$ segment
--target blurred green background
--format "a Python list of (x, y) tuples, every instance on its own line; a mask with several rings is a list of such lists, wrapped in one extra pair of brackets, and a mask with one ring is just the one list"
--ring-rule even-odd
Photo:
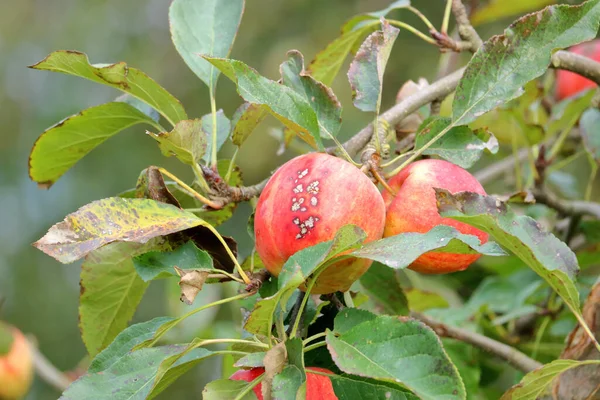
[[(73, 370), (86, 354), (78, 328), (79, 264), (62, 265), (29, 245), (42, 236), (49, 227), (86, 203), (114, 195), (134, 186), (140, 171), (150, 165), (163, 166), (190, 182), (191, 172), (174, 159), (164, 158), (153, 140), (139, 127), (128, 130), (109, 140), (82, 160), (49, 190), (38, 189), (28, 178), (27, 163), (29, 152), (35, 140), (47, 127), (85, 108), (110, 101), (121, 93), (75, 77), (25, 68), (57, 49), (78, 50), (87, 53), (92, 63), (108, 63), (124, 61), (148, 74), (182, 101), (190, 117), (199, 117), (209, 112), (208, 91), (184, 63), (171, 44), (167, 16), (169, 0), (19, 0), (0, 4), (0, 222), (0, 297), (4, 300), (0, 316), (36, 338), (43, 353), (61, 370)], [(231, 57), (242, 60), (269, 78), (277, 80), (279, 66), (289, 49), (299, 49), (308, 61), (337, 36), (344, 21), (358, 13), (383, 9), (390, 0), (249, 0)], [(403, 31), (396, 42), (385, 77), (384, 109), (392, 105), (397, 90), (405, 80), (423, 77), (434, 81), (438, 67), (439, 51)], [(268, 118), (243, 146), (238, 159), (246, 185), (258, 182), (295, 153), (291, 152), (276, 156), (279, 145), (272, 132), (279, 124)], [(239, 311), (229, 306), (203, 314), (174, 334), (173, 340), (189, 340), (195, 334), (225, 336), (237, 334)], [(134, 319), (134, 323), (167, 314), (181, 313), (184, 308), (179, 302), (175, 282), (162, 281), (151, 284)], [(163, 394), (163, 398), (200, 398), (204, 383), (221, 376), (220, 360), (215, 359), (201, 364)], [(348, 61), (332, 87), (344, 106), (342, 140), (369, 123), (372, 116), (352, 108), (350, 88), (345, 77)], [(250, 207), (244, 204), (239, 206), (234, 218), (220, 228), (223, 233), (234, 236), (240, 244), (240, 257), (247, 255), (252, 245), (245, 228)], [(241, 101), (232, 84), (221, 76), (216, 103), (230, 117)], [(441, 0), (414, 0), (413, 5), (419, 8), (439, 27), (445, 2)], [(37, 379), (27, 399), (55, 399), (60, 394)], [(423, 24), (408, 12), (397, 12), (397, 17), (424, 30)], [(506, 26), (505, 21), (497, 25), (487, 25), (480, 30), (484, 38)], [(203, 291), (199, 303), (221, 295), (219, 287)], [(224, 148), (222, 156), (227, 157), (232, 149)]]

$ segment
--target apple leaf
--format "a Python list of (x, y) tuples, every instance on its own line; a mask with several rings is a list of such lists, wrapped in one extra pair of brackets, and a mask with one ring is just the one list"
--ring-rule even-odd
[(371, 259), (396, 269), (402, 269), (407, 267), (421, 255), (430, 251), (464, 254), (481, 254), (493, 256), (503, 256), (507, 254), (494, 242), (488, 242), (482, 245), (476, 236), (463, 234), (454, 228), (446, 225), (438, 225), (426, 233), (420, 233), (412, 232), (400, 234), (368, 243), (351, 253), (351, 256)]
[[(231, 128), (231, 121), (227, 118), (222, 110), (218, 110), (216, 114), (217, 122), (217, 153), (226, 141), (230, 134)], [(212, 129), (213, 121), (212, 114), (207, 114), (202, 117), (202, 129), (207, 138), (207, 150), (204, 156), (204, 161), (207, 162), (210, 160), (212, 149)]]
[(418, 400), (419, 398), (405, 389), (399, 387), (395, 385), (393, 387), (387, 383), (371, 380), (349, 375), (342, 376), (338, 375), (329, 375), (335, 394), (339, 400), (374, 400), (378, 399), (395, 400)]
[[(430, 328), (418, 321), (405, 317), (375, 316), (370, 319), (358, 324), (343, 333), (328, 332), (326, 338), (327, 346), (335, 363), (343, 372), (393, 383), (399, 383), (407, 387), (421, 399), (465, 399), (466, 395), (464, 385), (456, 369), (443, 349), (441, 341)], [(347, 313), (339, 314), (336, 319), (346, 318), (354, 313), (356, 309), (350, 309)]]
[(521, 14), (538, 10), (545, 6), (556, 3), (556, 0), (523, 0), (516, 2), (507, 2), (504, 0), (490, 0), (489, 2), (476, 8), (470, 20), (474, 26), (492, 22), (505, 18)]
[(298, 287), (313, 273), (321, 266), (339, 254), (356, 246), (366, 238), (366, 234), (358, 227), (354, 225), (346, 225), (339, 230), (333, 240), (321, 243), (304, 249), (292, 255), (284, 265), (278, 277), (278, 291), (272, 296), (259, 300), (255, 305), (244, 326), (245, 330), (252, 333), (266, 336), (270, 334), (274, 314), (279, 303), (286, 304), (294, 290)]
[(151, 106), (161, 114), (173, 125), (182, 120), (188, 119), (183, 107), (177, 99), (140, 70), (130, 67), (125, 62), (99, 66), (91, 65), (86, 54), (80, 52), (64, 50), (60, 50), (52, 53), (43, 60), (29, 67), (31, 68), (63, 73), (80, 77), (118, 89), (139, 99)]
[(177, 50), (190, 69), (208, 86), (211, 91), (215, 89), (220, 72), (198, 55), (203, 54), (215, 57), (227, 57), (231, 50), (238, 31), (245, 5), (244, 0), (174, 0), (169, 9), (169, 20), (172, 40)]
[(112, 242), (119, 241), (145, 243), (152, 238), (165, 235), (201, 225), (207, 225), (204, 221), (193, 214), (180, 209), (174, 206), (147, 199), (130, 199), (113, 197), (92, 202), (67, 216), (64, 221), (58, 223), (51, 227), (44, 237), (34, 243), (35, 247), (63, 263), (70, 263), (83, 257), (90, 252)]
[(237, 146), (241, 146), (243, 143), (254, 130), (262, 121), (266, 117), (267, 113), (265, 109), (260, 105), (244, 102), (234, 113), (231, 124), (233, 128), (232, 135), (232, 142)]
[(320, 150), (324, 149), (319, 131), (317, 115), (311, 104), (302, 96), (292, 89), (262, 76), (255, 70), (240, 61), (229, 59), (206, 57), (204, 58), (218, 68), (226, 76), (236, 84), (238, 93), (247, 102), (261, 106), (293, 131), (305, 134), (301, 137), (311, 146)]
[(383, 75), (394, 43), (399, 33), (399, 29), (391, 26), (386, 20), (382, 19), (382, 30), (374, 32), (368, 36), (362, 44), (355, 56), (350, 66), (348, 73), (348, 77), (352, 90), (353, 103), (360, 110), (369, 112), (379, 112), (383, 87)]
[(479, 349), (469, 344), (454, 339), (442, 338), (442, 343), (444, 348), (450, 359), (457, 369), (465, 386), (467, 394), (467, 398), (477, 398), (477, 394), (480, 389), (480, 383), (481, 371), (478, 358)]
[[(497, 153), (499, 146), (498, 141), (493, 134), (485, 130), (481, 129), (473, 131), (467, 125), (453, 127), (424, 151), (423, 154), (428, 155), (436, 155), (444, 159), (464, 168), (469, 168), (477, 162), (485, 149), (493, 154)], [(451, 124), (450, 118), (436, 117), (430, 117), (421, 124), (415, 138), (415, 150), (418, 150)]]
[(520, 383), (514, 386), (505, 393), (500, 400), (525, 400), (538, 398), (553, 379), (569, 369), (584, 365), (596, 364), (600, 366), (600, 360), (591, 360), (583, 361), (558, 359), (531, 372), (524, 376)]
[(246, 389), (250, 382), (247, 382), (238, 380), (221, 379), (210, 382), (206, 385), (202, 393), (202, 400), (258, 400), (253, 390), (251, 390), (242, 397), (240, 399), (239, 394)]
[(586, 150), (600, 166), (600, 110), (594, 108), (590, 108), (585, 111), (581, 117), (580, 124), (580, 130), (584, 145)]
[(396, 277), (396, 271), (380, 263), (374, 262), (364, 275), (360, 279), (360, 283), (370, 298), (383, 307), (383, 312), (392, 315), (408, 315), (409, 311), (408, 305), (408, 301)]
[(144, 123), (159, 127), (154, 120), (134, 107), (124, 102), (112, 102), (89, 108), (65, 119), (44, 131), (34, 144), (29, 157), (29, 174), (31, 179), (47, 189), (55, 182), (69, 169), (91, 151), (106, 140), (123, 130), (134, 125)]
[(422, 312), (430, 309), (443, 308), (447, 308), (449, 305), (446, 299), (437, 293), (414, 288), (404, 290), (404, 295), (408, 302), (408, 308), (413, 311)]
[(569, 131), (574, 127), (579, 120), (583, 112), (591, 106), (591, 100), (595, 93), (595, 90), (589, 90), (584, 93), (564, 99), (564, 100), (554, 106), (551, 113), (552, 118), (547, 124), (546, 131), (548, 137), (554, 136), (562, 131), (568, 130)]
[(206, 251), (201, 250), (195, 245), (193, 241), (190, 241), (185, 244), (172, 251), (150, 251), (134, 258), (133, 263), (136, 270), (140, 277), (146, 282), (152, 280), (177, 276), (177, 274), (174, 268), (176, 266), (182, 270), (191, 269), (213, 269), (213, 260)]
[(202, 128), (203, 122), (197, 118), (193, 120), (185, 120), (178, 122), (170, 132), (161, 132), (157, 134), (150, 132), (146, 132), (158, 142), (163, 155), (168, 156), (174, 155), (185, 164), (192, 165), (200, 161), (206, 152), (208, 141), (206, 136)]
[(479, 116), (501, 104), (519, 96), (522, 92), (522, 87), (528, 82), (540, 76), (546, 72), (552, 53), (557, 49), (562, 49), (595, 38), (600, 24), (600, 0), (591, 0), (577, 6), (560, 5), (547, 7), (543, 10), (524, 16), (509, 26), (502, 35), (494, 36), (484, 43), (471, 59), (457, 88), (453, 103), (452, 116), (453, 125), (464, 125), (473, 121)]
[(234, 363), (234, 367), (239, 368), (247, 368), (264, 367), (264, 358), (267, 352), (256, 352), (254, 353), (250, 353), (244, 356), (238, 360)]
[(391, 12), (398, 9), (406, 8), (410, 6), (410, 0), (396, 0), (387, 7), (381, 10), (357, 15), (353, 17), (344, 24), (342, 28), (342, 33), (357, 29), (365, 25), (365, 21), (372, 20), (379, 20), (383, 17), (385, 17)]
[(341, 124), (341, 116), (342, 108), (340, 103), (331, 89), (322, 83), (316, 80), (308, 74), (304, 69), (304, 60), (302, 54), (296, 50), (292, 50), (287, 53), (288, 60), (281, 64), (280, 68), (283, 84), (295, 91), (311, 104), (316, 113), (321, 137), (326, 138), (336, 137), (339, 131)]
[(271, 393), (272, 399), (290, 399), (303, 398), (301, 397), (296, 397), (304, 381), (303, 378), (303, 372), (295, 365), (286, 365), (281, 372), (274, 376), (271, 388)]

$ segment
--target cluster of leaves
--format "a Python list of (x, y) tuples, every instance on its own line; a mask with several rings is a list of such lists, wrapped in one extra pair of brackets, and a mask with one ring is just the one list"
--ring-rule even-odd
[[(233, 214), (235, 203), (210, 208), (213, 192), (202, 168), (217, 172), (231, 188), (243, 184), (234, 160), (217, 160), (217, 151), (229, 140), (238, 148), (268, 114), (284, 124), (287, 140), (302, 140), (322, 152), (328, 139), (348, 158), (336, 138), (340, 130), (342, 106), (329, 86), (350, 54), (355, 54), (348, 73), (355, 107), (379, 115), (385, 66), (402, 23), (385, 18), (398, 9), (414, 10), (408, 0), (396, 1), (383, 11), (356, 16), (343, 25), (341, 34), (306, 67), (301, 53), (293, 50), (281, 65), (281, 80), (271, 81), (239, 60), (228, 59), (244, 9), (244, 0), (173, 0), (169, 13), (173, 42), (185, 62), (208, 87), (213, 112), (191, 120), (178, 100), (144, 73), (123, 63), (93, 66), (85, 54), (64, 50), (53, 53), (32, 68), (71, 74), (113, 87), (126, 94), (112, 102), (87, 109), (46, 130), (35, 143), (30, 158), (30, 177), (47, 188), (91, 150), (116, 133), (135, 124), (146, 124), (159, 132), (148, 132), (166, 156), (173, 156), (191, 167), (197, 179), (189, 186), (162, 168), (150, 167), (141, 172), (136, 188), (117, 196), (89, 203), (51, 228), (34, 246), (65, 264), (82, 258), (80, 313), (82, 337), (93, 360), (86, 374), (71, 385), (62, 398), (75, 400), (93, 392), (114, 398), (153, 398), (193, 366), (213, 355), (227, 355), (241, 368), (265, 367), (265, 374), (252, 383), (218, 380), (209, 384), (204, 391), (205, 399), (252, 398), (251, 388), (262, 381), (263, 391), (275, 398), (290, 399), (305, 390), (306, 366), (323, 366), (334, 372), (330, 377), (338, 398), (462, 399), (480, 394), (482, 371), (491, 365), (464, 343), (438, 337), (426, 324), (410, 317), (411, 312), (424, 312), (450, 325), (471, 326), (508, 343), (517, 319), (539, 311), (535, 303), (551, 292), (552, 307), (566, 306), (568, 311), (555, 313), (562, 319), (575, 318), (594, 345), (598, 345), (581, 311), (578, 258), (570, 248), (529, 216), (520, 215), (496, 197), (437, 191), (440, 214), (483, 229), (494, 240), (482, 245), (477, 238), (441, 225), (426, 233), (407, 233), (364, 244), (365, 234), (356, 226), (344, 226), (331, 241), (301, 250), (289, 259), (278, 278), (271, 277), (257, 292), (251, 281), (262, 264), (254, 254), (240, 265), (234, 239), (221, 236), (215, 228)], [(547, 71), (552, 52), (595, 37), (600, 23), (600, 0), (590, 0), (579, 6), (553, 6), (521, 18), (500, 35), (488, 39), (467, 65), (447, 116), (431, 115), (419, 126), (410, 160), (422, 154), (440, 157), (469, 169), (487, 150), (494, 154), (499, 147), (492, 121), (510, 122), (511, 142), (516, 148), (554, 142), (550, 155), (559, 157), (571, 129), (580, 121), (586, 152), (597, 170), (600, 112), (590, 107), (591, 93), (558, 104), (549, 111), (541, 106), (549, 91), (535, 81)], [(498, 256), (517, 266), (515, 273), (499, 273), (482, 281), (463, 308), (448, 311), (448, 299), (413, 284), (409, 291), (397, 279), (417, 257), (429, 251)], [(232, 280), (242, 284), (239, 294), (197, 307), (179, 318), (163, 317), (126, 327), (151, 280), (180, 276), (182, 299), (191, 304), (203, 285)], [(165, 335), (185, 319), (208, 308), (235, 301), (244, 306), (244, 339), (196, 339), (187, 344), (165, 344)], [(326, 267), (347, 256), (376, 261), (343, 301), (336, 294), (320, 301), (299, 294), (299, 286), (310, 286)], [(544, 391), (551, 380), (565, 370), (598, 362), (556, 360), (533, 372), (506, 393), (504, 398), (533, 398)], [(233, 82), (244, 102), (230, 119), (215, 106), (214, 95), (220, 73)], [(534, 352), (540, 352), (545, 326), (534, 342)], [(210, 350), (205, 346), (227, 343), (228, 349)], [(558, 357), (555, 349), (542, 354), (549, 361)], [(531, 181), (517, 188), (529, 188), (536, 174), (530, 168)], [(598, 221), (584, 221), (593, 233)]]

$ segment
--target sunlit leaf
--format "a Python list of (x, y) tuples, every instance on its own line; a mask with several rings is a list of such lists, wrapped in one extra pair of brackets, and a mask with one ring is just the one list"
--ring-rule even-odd
[(247, 138), (262, 121), (267, 114), (266, 110), (260, 105), (245, 102), (236, 110), (232, 118), (231, 124), (233, 128), (232, 135), (232, 142), (237, 146), (241, 146)]
[(174, 155), (181, 161), (189, 165), (193, 165), (203, 158), (206, 151), (208, 143), (206, 136), (202, 129), (203, 122), (197, 118), (193, 120), (184, 120), (177, 123), (172, 131), (156, 133), (148, 132), (148, 134), (158, 142), (162, 153), (166, 156)]
[(471, 18), (471, 22), (474, 26), (496, 21), (500, 19), (525, 13), (539, 10), (545, 6), (556, 3), (556, 0), (527, 0), (515, 1), (495, 0), (491, 0), (487, 3), (476, 8)]

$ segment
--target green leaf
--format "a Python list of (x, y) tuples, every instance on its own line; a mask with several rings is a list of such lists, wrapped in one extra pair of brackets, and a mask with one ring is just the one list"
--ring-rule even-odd
[(425, 310), (440, 308), (445, 308), (450, 307), (446, 299), (437, 293), (422, 290), (414, 288), (404, 290), (404, 294), (408, 302), (408, 306), (410, 310), (418, 312), (427, 311)]
[(201, 250), (195, 245), (193, 241), (190, 241), (185, 244), (172, 251), (168, 252), (154, 251), (148, 252), (134, 258), (133, 263), (136, 270), (139, 275), (145, 282), (157, 279), (178, 276), (174, 269), (175, 265), (182, 269), (213, 269), (213, 260), (206, 251)]
[(546, 130), (548, 137), (551, 137), (565, 130), (571, 130), (579, 120), (583, 112), (591, 106), (591, 100), (595, 93), (595, 90), (589, 90), (580, 95), (567, 98), (553, 107), (551, 115), (552, 115), (552, 119), (548, 122)]
[(208, 145), (208, 141), (202, 129), (203, 121), (197, 119), (192, 120), (185, 120), (178, 122), (170, 132), (161, 132), (157, 134), (150, 132), (147, 133), (158, 142), (161, 150), (162, 154), (168, 157), (174, 155), (182, 162), (189, 165), (193, 165), (201, 160), (205, 154)]
[(501, 400), (525, 400), (534, 399), (541, 395), (545, 389), (551, 382), (555, 378), (562, 373), (572, 368), (584, 365), (596, 364), (600, 366), (600, 360), (589, 360), (585, 361), (567, 360), (558, 359), (525, 375), (519, 384), (515, 385), (502, 396)]
[(264, 358), (267, 352), (256, 352), (254, 353), (250, 353), (244, 356), (238, 360), (234, 363), (234, 367), (239, 368), (247, 368), (264, 367)]
[(379, 20), (383, 17), (385, 17), (391, 12), (398, 9), (406, 8), (410, 6), (410, 0), (396, 0), (387, 7), (379, 11), (362, 14), (355, 16), (345, 23), (342, 29), (342, 33), (344, 33), (359, 27), (364, 26), (363, 22), (367, 20)]
[(174, 319), (170, 317), (158, 317), (148, 321), (133, 325), (120, 332), (110, 345), (95, 356), (88, 369), (88, 373), (94, 373), (106, 370), (112, 366), (125, 356), (137, 345), (145, 340), (150, 339), (161, 325)]
[(343, 334), (351, 330), (356, 326), (366, 322), (373, 321), (378, 317), (370, 311), (353, 308), (345, 308), (336, 315), (334, 322), (334, 329), (337, 334)]
[(469, 399), (478, 399), (477, 395), (480, 385), (481, 370), (479, 365), (477, 349), (471, 345), (457, 340), (444, 338), (442, 340), (444, 349), (457, 369), (465, 385), (468, 400)]
[(344, 376), (334, 375), (329, 375), (335, 393), (339, 400), (377, 400), (381, 399), (392, 400), (418, 400), (418, 397), (402, 388), (398, 387), (392, 387), (389, 384), (348, 375)]
[(434, 250), (441, 252), (464, 254), (481, 254), (493, 256), (503, 256), (507, 254), (494, 242), (488, 242), (482, 245), (476, 236), (463, 234), (454, 228), (446, 225), (438, 225), (426, 233), (417, 233), (413, 232), (400, 234), (368, 243), (351, 253), (355, 257), (372, 259), (395, 269), (402, 269), (407, 267), (421, 255)]
[(241, 20), (244, 9), (244, 0), (174, 0), (169, 9), (169, 20), (172, 40), (177, 50), (190, 69), (214, 92), (220, 72), (198, 55), (202, 54), (217, 57), (227, 57), (231, 51)]
[[(338, 336), (329, 331), (326, 338), (328, 348), (337, 366), (344, 372), (394, 383), (401, 383), (423, 399), (465, 399), (466, 395), (464, 386), (456, 369), (445, 352), (439, 339), (431, 329), (422, 323), (405, 317), (378, 316), (373, 319), (359, 324)], [(337, 315), (336, 321), (344, 315)]]
[(527, 15), (518, 20), (505, 30), (504, 34), (492, 37), (478, 50), (469, 63), (457, 89), (453, 104), (453, 124), (458, 125), (468, 124), (484, 113), (520, 95), (525, 84), (546, 72), (553, 50), (562, 49), (595, 38), (600, 24), (600, 0), (591, 0), (579, 6), (569, 6), (565, 5), (551, 6), (541, 11)]
[(359, 49), (354, 58), (347, 73), (352, 90), (353, 103), (360, 110), (369, 112), (379, 112), (383, 87), (383, 75), (394, 43), (399, 33), (399, 29), (391, 26), (387, 21), (382, 20), (382, 30), (375, 32), (368, 36)]
[(202, 393), (202, 400), (258, 400), (252, 389), (240, 399), (238, 396), (249, 384), (248, 382), (238, 380), (220, 379), (211, 382), (206, 385)]
[(580, 130), (584, 145), (586, 150), (599, 165), (600, 163), (600, 110), (594, 108), (590, 108), (585, 111), (581, 117), (580, 124)]
[(243, 143), (254, 130), (262, 121), (266, 117), (267, 113), (265, 109), (261, 105), (244, 102), (234, 113), (231, 124), (233, 128), (232, 137), (232, 142), (237, 146), (241, 146)]
[(44, 131), (33, 145), (29, 159), (29, 175), (32, 180), (45, 187), (49, 187), (69, 169), (91, 151), (106, 140), (123, 130), (134, 125), (144, 123), (157, 126), (154, 120), (132, 106), (123, 102), (111, 102), (87, 109), (60, 122)]
[(157, 236), (163, 236), (200, 225), (207, 225), (203, 220), (190, 213), (168, 204), (161, 203), (147, 199), (129, 199), (117, 197), (113, 197), (92, 202), (67, 216), (64, 221), (58, 223), (51, 227), (44, 237), (33, 244), (35, 247), (63, 263), (68, 263), (78, 260), (90, 252), (112, 242), (119, 241), (143, 243)]
[[(227, 118), (222, 110), (218, 110), (216, 114), (217, 122), (217, 152), (219, 151), (229, 136), (231, 129), (231, 121)], [(207, 114), (202, 117), (202, 129), (207, 137), (207, 150), (204, 159), (207, 163), (210, 159), (212, 150), (212, 135), (213, 119), (212, 114)]]
[(284, 265), (278, 279), (278, 291), (273, 295), (258, 301), (244, 325), (244, 329), (251, 333), (266, 336), (270, 334), (274, 314), (280, 301), (284, 309), (284, 304), (288, 301), (293, 291), (303, 283), (313, 273), (321, 266), (339, 254), (356, 246), (366, 238), (366, 234), (359, 227), (352, 225), (346, 225), (339, 230), (333, 240), (320, 243), (314, 246), (308, 247), (292, 255)]
[(89, 255), (82, 266), (81, 277), (81, 289), (79, 311), (79, 319), (82, 338), (90, 356), (94, 357), (100, 351), (110, 344), (121, 331), (126, 328), (128, 322), (132, 317), (148, 285), (139, 277), (134, 268), (131, 257), (149, 250), (156, 245), (151, 242), (144, 245), (133, 243), (119, 243), (111, 245)]
[(477, 7), (471, 18), (471, 22), (474, 26), (496, 21), (500, 19), (538, 10), (548, 5), (556, 3), (556, 0), (521, 0), (517, 2), (500, 0), (490, 0), (487, 4)]
[[(482, 129), (473, 131), (467, 126), (454, 126), (422, 153), (426, 155), (436, 155), (444, 159), (464, 168), (470, 168), (477, 162), (485, 149), (493, 154), (497, 153), (499, 146), (498, 141), (493, 134)], [(416, 136), (415, 141), (415, 150), (418, 150), (431, 140), (443, 130), (452, 124), (451, 118), (435, 117), (430, 117), (422, 123)]]
[(302, 54), (296, 50), (292, 50), (287, 53), (288, 60), (281, 64), (280, 68), (283, 84), (291, 88), (304, 98), (312, 107), (316, 113), (321, 137), (329, 138), (337, 136), (341, 125), (341, 116), (342, 108), (340, 103), (331, 89), (322, 83), (316, 80), (307, 73), (304, 69), (304, 60)]
[(130, 67), (124, 62), (107, 65), (91, 65), (86, 54), (74, 51), (60, 50), (52, 53), (43, 60), (29, 68), (59, 72), (80, 77), (118, 89), (143, 101), (152, 107), (165, 117), (173, 125), (187, 118), (184, 108), (177, 99), (140, 70)]
[(217, 67), (226, 76), (236, 84), (238, 92), (243, 99), (250, 103), (260, 105), (289, 128), (301, 134), (301, 138), (316, 149), (323, 150), (317, 116), (310, 103), (292, 89), (262, 76), (255, 70), (240, 61), (227, 59), (203, 57)]
[(273, 378), (271, 390), (271, 395), (273, 400), (282, 400), (295, 399), (300, 388), (305, 379), (303, 379), (303, 372), (295, 365), (286, 365), (282, 371)]
[(385, 313), (392, 315), (408, 315), (408, 301), (396, 277), (396, 271), (382, 264), (375, 262), (360, 279), (360, 283), (370, 297), (375, 300), (377, 304), (382, 306)]
[(461, 192), (454, 195), (442, 189), (436, 189), (436, 193), (440, 215), (467, 223), (486, 232), (501, 245), (512, 252), (548, 283), (564, 301), (577, 318), (585, 325), (580, 310), (579, 294), (573, 280), (579, 269), (575, 255), (566, 244), (562, 242), (550, 233), (544, 231), (539, 223), (527, 216), (517, 215), (504, 203), (492, 197), (468, 192)]

